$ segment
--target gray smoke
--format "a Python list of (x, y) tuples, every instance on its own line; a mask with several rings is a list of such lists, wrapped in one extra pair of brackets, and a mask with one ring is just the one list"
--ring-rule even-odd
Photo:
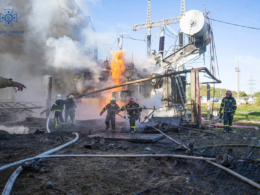
[[(4, 14), (4, 9), (13, 9), (13, 14), (17, 12), (18, 18), (18, 22), (13, 22), (14, 27), (5, 27), (3, 23), (0, 23), (0, 30), (17, 30), (24, 31), (24, 34), (16, 34), (11, 37), (4, 36), (0, 34), (0, 57), (1, 59), (0, 72), (2, 76), (24, 83), (28, 89), (22, 93), (16, 93), (17, 99), (30, 101), (41, 100), (45, 99), (45, 92), (43, 82), (43, 75), (56, 75), (52, 82), (56, 82), (58, 78), (61, 86), (70, 87), (69, 90), (65, 90), (63, 95), (67, 95), (73, 87), (77, 90), (76, 84), (72, 81), (82, 79), (75, 76), (74, 70), (87, 69), (91, 73), (90, 82), (83, 82), (83, 84), (93, 85), (93, 82), (97, 82), (100, 71), (96, 63), (93, 59), (93, 53), (97, 43), (100, 45), (110, 43), (112, 33), (102, 34), (93, 32), (89, 17), (85, 13), (83, 14), (78, 5), (74, 0), (46, 0), (42, 1), (34, 0), (1, 0), (0, 5), (0, 12)], [(53, 96), (57, 94), (53, 93)]]

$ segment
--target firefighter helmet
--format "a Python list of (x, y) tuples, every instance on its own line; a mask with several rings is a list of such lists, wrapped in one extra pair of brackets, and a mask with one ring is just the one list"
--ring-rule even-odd
[(57, 100), (58, 99), (62, 98), (61, 94), (58, 94), (57, 96)]
[(232, 93), (231, 91), (227, 91), (226, 94), (226, 95), (230, 95), (231, 97)]
[(69, 95), (69, 98), (74, 98), (74, 96), (73, 95)]
[(131, 97), (129, 100), (129, 103), (134, 103), (134, 98)]
[(113, 96), (110, 101), (116, 101), (116, 100)]

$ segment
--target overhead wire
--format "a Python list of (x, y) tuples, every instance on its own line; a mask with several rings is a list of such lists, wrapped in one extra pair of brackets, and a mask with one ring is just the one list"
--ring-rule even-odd
[(146, 42), (146, 40), (144, 39), (137, 39), (132, 37), (128, 35), (123, 35), (123, 38), (125, 38), (134, 40)]
[(248, 28), (256, 30), (260, 30), (260, 28), (252, 27), (243, 25), (235, 24), (236, 23), (231, 23), (227, 22), (214, 19), (211, 18), (211, 20), (218, 22), (227, 24), (241, 27), (246, 28)]

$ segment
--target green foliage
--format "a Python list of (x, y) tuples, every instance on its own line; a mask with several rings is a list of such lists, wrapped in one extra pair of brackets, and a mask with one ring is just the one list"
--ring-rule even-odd
[(260, 96), (258, 96), (255, 102), (256, 107), (257, 106), (260, 106)]
[(254, 97), (258, 97), (260, 94), (260, 92), (255, 92), (254, 95)]
[(246, 105), (242, 105), (241, 108), (244, 109), (248, 108), (250, 106)]
[(240, 97), (247, 97), (247, 95), (244, 91), (240, 91)]
[[(230, 90), (228, 89), (215, 88), (215, 97), (225, 97), (226, 91)], [(207, 96), (207, 86), (205, 85), (201, 85), (200, 88), (200, 92), (201, 96)], [(187, 97), (189, 100), (191, 96), (189, 95), (191, 95), (190, 92), (190, 86), (187, 86), (186, 92), (187, 96)], [(213, 96), (214, 96), (214, 87), (211, 87), (210, 91), (210, 95)], [(237, 92), (233, 91), (232, 92), (234, 96), (235, 94), (234, 98), (236, 96)]]

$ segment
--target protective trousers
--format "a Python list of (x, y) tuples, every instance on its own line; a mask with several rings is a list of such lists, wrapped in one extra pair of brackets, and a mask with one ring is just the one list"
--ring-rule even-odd
[(224, 131), (230, 132), (228, 131), (232, 132), (232, 127), (233, 119), (233, 115), (232, 117), (230, 112), (224, 112)]
[(60, 111), (55, 111), (55, 118), (54, 116), (55, 128), (59, 127), (58, 126), (58, 118), (62, 124), (64, 124), (63, 115), (62, 117), (62, 112)]
[(65, 122), (67, 125), (68, 121), (68, 117), (70, 117), (71, 123), (72, 124), (76, 125), (75, 124), (75, 111), (65, 111)]
[(112, 131), (115, 131), (115, 116), (108, 116), (107, 114), (106, 118), (105, 123), (108, 128), (110, 126), (110, 122), (111, 120)]
[(132, 131), (134, 131), (135, 133), (136, 129), (136, 120), (140, 119), (139, 118), (139, 115), (132, 115), (132, 117), (131, 115), (129, 119), (131, 130)]

